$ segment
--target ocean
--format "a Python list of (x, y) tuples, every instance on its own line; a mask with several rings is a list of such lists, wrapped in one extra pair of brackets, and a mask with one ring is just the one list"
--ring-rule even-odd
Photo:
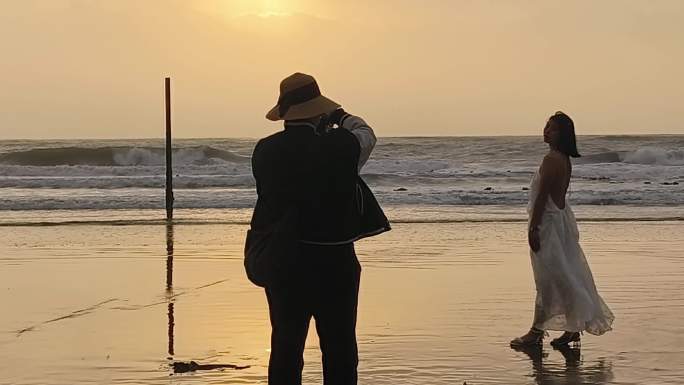
[[(76, 221), (80, 220), (137, 221), (161, 219), (159, 212), (164, 206), (164, 145), (161, 139), (134, 140), (80, 140), (0, 141), (0, 209), (4, 214), (0, 223)], [(371, 158), (361, 172), (394, 221), (524, 220), (528, 182), (548, 148), (536, 137), (426, 137), (380, 138)], [(684, 202), (684, 135), (666, 136), (583, 136), (578, 139), (582, 158), (576, 159), (569, 200), (586, 219), (670, 219), (684, 216), (684, 211), (672, 207)], [(257, 197), (249, 159), (256, 139), (181, 139), (174, 142), (175, 206), (181, 213), (179, 220), (246, 221)]]

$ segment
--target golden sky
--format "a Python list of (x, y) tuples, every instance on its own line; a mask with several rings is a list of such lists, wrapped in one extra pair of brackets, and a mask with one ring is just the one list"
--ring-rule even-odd
[(0, 138), (105, 138), (160, 137), (163, 132), (163, 77), (172, 76), (175, 136), (179, 137), (260, 137), (281, 128), (263, 117), (276, 101), (279, 80), (296, 71), (314, 74), (325, 94), (368, 121), (381, 136), (476, 135), (526, 135), (539, 133), (547, 116), (560, 109), (574, 117), (579, 134), (684, 133), (684, 22), (684, 1), (678, 0), (535, 0), (132, 0), (0, 0)]

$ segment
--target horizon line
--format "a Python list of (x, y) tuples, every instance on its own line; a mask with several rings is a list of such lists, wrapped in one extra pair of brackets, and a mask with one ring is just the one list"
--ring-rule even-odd
[[(100, 138), (94, 137), (50, 138), (0, 138), (0, 142), (9, 141), (47, 141), (51, 140), (58, 141), (70, 141), (101, 140), (105, 141), (128, 140), (165, 140), (163, 135), (158, 137), (104, 137)], [(524, 137), (542, 137), (542, 135), (536, 134), (529, 134), (487, 135), (469, 135), (409, 135), (387, 136), (377, 136), (377, 138), (386, 138), (390, 139), (401, 138), (413, 138), (417, 139), (432, 138), (496, 138), (515, 137), (519, 138)], [(577, 137), (628, 137), (651, 136), (684, 136), (684, 132), (680, 133), (654, 133), (656, 134), (640, 133), (618, 134), (613, 133), (607, 134), (578, 134)], [(182, 136), (180, 137), (172, 137), (172, 140), (198, 140), (221, 139), (250, 140), (258, 140), (264, 137), (222, 137), (208, 136), (190, 137)]]

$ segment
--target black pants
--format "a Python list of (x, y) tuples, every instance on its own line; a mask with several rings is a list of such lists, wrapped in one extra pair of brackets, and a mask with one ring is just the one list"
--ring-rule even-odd
[(295, 278), (291, 282), (279, 287), (266, 289), (272, 329), (268, 385), (298, 385), (302, 384), (303, 353), (310, 320), (314, 318), (322, 352), (324, 385), (355, 385), (357, 381), (358, 354), (355, 333), (359, 286), (361, 269), (352, 244), (337, 246), (320, 246), (308, 245), (304, 246), (300, 257), (301, 265)]

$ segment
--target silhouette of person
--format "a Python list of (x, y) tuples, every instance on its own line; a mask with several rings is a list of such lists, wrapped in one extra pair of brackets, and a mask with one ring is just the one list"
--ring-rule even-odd
[(374, 132), (363, 119), (346, 113), (340, 105), (321, 95), (317, 82), (311, 75), (296, 73), (281, 81), (279, 103), (265, 116), (272, 121), (284, 120), (284, 130), (260, 140), (255, 147), (252, 158), (252, 168), (258, 196), (251, 223), (252, 230), (267, 229), (293, 207), (297, 210), (296, 230), (299, 242), (298, 255), (291, 256), (294, 264), (285, 281), (275, 285), (265, 285), (272, 328), (268, 381), (270, 385), (300, 385), (302, 380), (303, 353), (310, 320), (314, 318), (322, 352), (324, 383), (328, 385), (356, 385), (358, 357), (355, 328), (361, 267), (354, 251), (354, 241), (389, 230), (389, 223), (358, 173), (369, 157), (376, 143)]

